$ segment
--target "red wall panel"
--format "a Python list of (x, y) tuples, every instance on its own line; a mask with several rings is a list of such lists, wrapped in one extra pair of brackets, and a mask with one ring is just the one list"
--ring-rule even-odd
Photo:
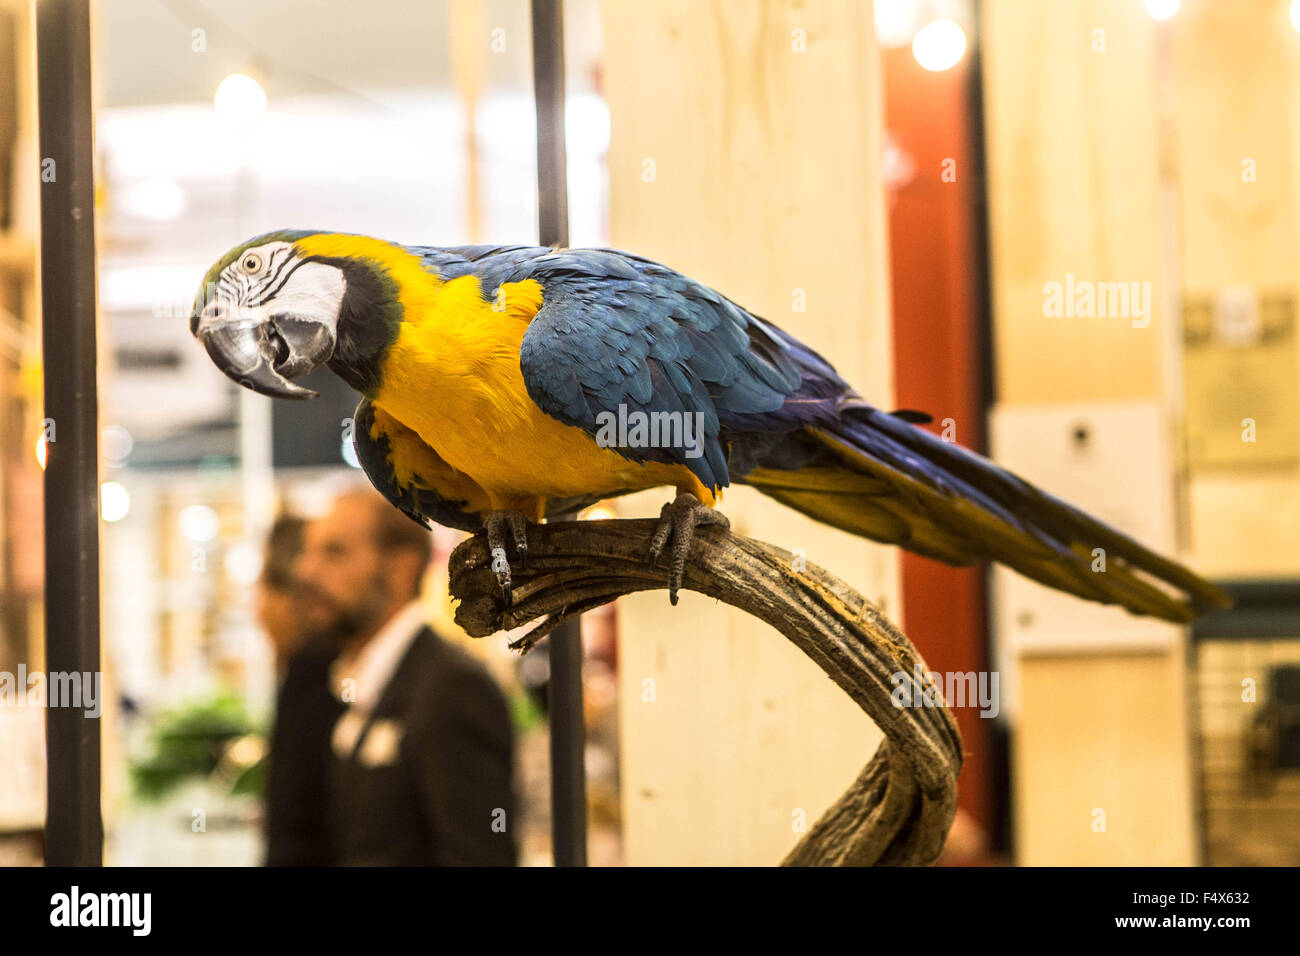
[[(958, 443), (980, 451), (984, 442), (981, 367), (982, 268), (976, 239), (984, 227), (973, 130), (969, 56), (950, 70), (935, 74), (920, 67), (907, 47), (884, 52), (886, 125), (894, 144), (905, 158), (903, 178), (891, 187), (890, 233), (897, 406), (925, 411), (936, 419), (929, 429), (942, 434), (945, 424)], [(982, 568), (956, 568), (906, 553), (902, 565), (902, 626), (932, 669), (941, 673), (987, 670), (984, 574)], [(959, 783), (959, 804), (989, 833), (993, 830), (991, 728), (975, 706), (955, 710), (967, 752)]]

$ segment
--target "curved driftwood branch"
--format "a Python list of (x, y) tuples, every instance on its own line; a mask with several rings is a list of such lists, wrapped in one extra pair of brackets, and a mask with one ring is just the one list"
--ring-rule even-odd
[[(783, 865), (897, 865), (933, 863), (940, 853), (956, 810), (956, 778), (963, 758), (957, 724), (934, 686), (915, 687), (916, 676), (929, 671), (908, 639), (867, 600), (832, 575), (810, 564), (798, 570), (789, 552), (713, 527), (698, 530), (682, 586), (728, 603), (771, 624), (818, 664), (882, 729), (886, 738), (850, 788), (820, 819), (783, 861)], [(667, 587), (666, 569), (647, 567), (645, 557), (655, 520), (611, 520), (556, 523), (528, 528), (529, 553), (526, 571), (514, 567), (514, 606), (506, 609), (481, 535), (463, 542), (450, 557), (451, 596), (460, 600), (455, 620), (478, 638), (541, 619), (538, 625), (510, 646), (525, 651), (564, 620), (631, 592)], [(908, 684), (905, 700), (937, 700), (937, 706), (895, 706), (891, 697), (902, 679)]]

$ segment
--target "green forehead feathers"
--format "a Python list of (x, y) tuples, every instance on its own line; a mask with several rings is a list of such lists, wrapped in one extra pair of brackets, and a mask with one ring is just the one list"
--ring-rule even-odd
[(281, 241), (292, 242), (307, 236), (318, 234), (321, 230), (281, 230), (263, 234), (252, 238), (230, 250), (208, 271), (203, 280), (203, 287), (216, 282), (221, 273), (248, 249), (268, 243)]

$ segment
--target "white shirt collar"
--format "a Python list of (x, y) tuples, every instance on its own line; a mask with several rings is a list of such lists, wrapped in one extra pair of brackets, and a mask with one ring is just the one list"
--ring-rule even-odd
[(350, 663), (336, 659), (332, 683), (334, 694), (355, 708), (367, 711), (373, 710), (391, 679), (395, 670), (414, 639), (429, 624), (423, 604), (417, 600), (408, 604), (386, 622), (380, 630), (360, 651)]

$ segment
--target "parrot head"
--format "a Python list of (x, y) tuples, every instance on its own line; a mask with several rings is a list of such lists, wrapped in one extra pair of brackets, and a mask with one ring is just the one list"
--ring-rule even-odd
[(268, 396), (301, 399), (317, 397), (318, 393), (292, 382), (330, 360), (335, 351), (348, 283), (345, 267), (336, 259), (308, 253), (298, 242), (312, 232), (280, 232), (257, 237), (232, 249), (206, 274), (190, 317), (191, 330), (220, 370), (245, 387)]

